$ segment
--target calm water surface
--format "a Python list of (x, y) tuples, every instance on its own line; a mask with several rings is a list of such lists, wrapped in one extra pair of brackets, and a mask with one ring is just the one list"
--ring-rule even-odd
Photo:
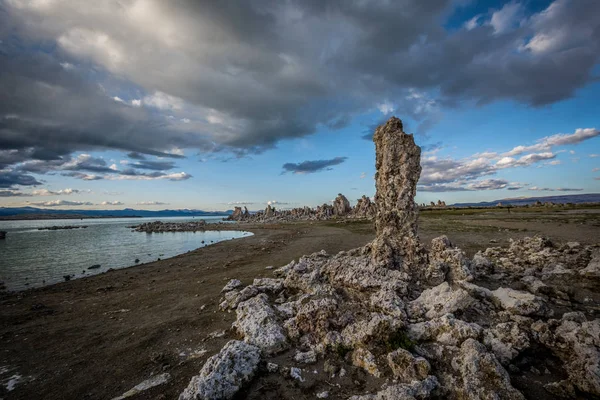
[[(0, 281), (4, 282), (8, 290), (21, 290), (33, 287), (37, 287), (63, 281), (65, 275), (73, 275), (73, 279), (105, 272), (109, 268), (117, 269), (135, 265), (135, 259), (139, 259), (141, 263), (172, 257), (195, 249), (222, 241), (253, 235), (249, 232), (237, 231), (176, 232), (147, 234), (140, 232), (132, 232), (129, 226), (157, 220), (156, 218), (118, 218), (114, 219), (0, 221), (0, 230), (8, 232), (5, 240), (0, 240)], [(183, 218), (161, 218), (162, 221), (176, 222), (205, 220), (209, 223), (218, 223), (223, 217), (203, 217)], [(41, 227), (66, 225), (88, 226), (84, 229), (58, 230), (36, 230)], [(101, 268), (89, 270), (88, 267), (99, 263)]]

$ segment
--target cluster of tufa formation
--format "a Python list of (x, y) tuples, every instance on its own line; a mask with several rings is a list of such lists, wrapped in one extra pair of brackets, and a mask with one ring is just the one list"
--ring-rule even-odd
[(165, 222), (157, 221), (140, 224), (141, 225), (131, 226), (130, 228), (137, 232), (155, 233), (170, 232), (189, 232), (204, 231), (206, 228), (206, 222), (203, 220), (197, 220), (199, 221), (187, 222)]
[(315, 208), (306, 207), (295, 208), (288, 210), (277, 210), (269, 204), (265, 210), (252, 214), (248, 212), (247, 208), (235, 207), (234, 212), (226, 219), (230, 221), (246, 222), (268, 223), (303, 220), (325, 220), (335, 218), (373, 219), (376, 213), (375, 203), (371, 201), (369, 197), (365, 196), (357, 200), (356, 207), (351, 207), (350, 203), (346, 197), (340, 193), (333, 201), (331, 205), (324, 204)]
[(232, 329), (240, 340), (233, 340), (208, 360), (181, 395), (179, 400), (247, 398), (327, 398), (361, 400), (469, 399), (584, 398), (600, 395), (600, 320), (596, 318), (600, 289), (600, 249), (572, 243), (559, 246), (539, 237), (513, 241), (509, 248), (489, 248), (470, 259), (445, 236), (434, 239), (428, 253), (418, 241), (414, 194), (420, 171), (419, 162), (420, 152), (410, 135), (403, 134), (400, 120), (393, 118), (374, 135), (377, 147), (377, 238), (367, 246), (331, 256), (323, 251), (303, 257), (274, 271), (275, 277), (255, 279), (248, 287), (234, 279), (224, 287), (220, 309), (237, 313)]

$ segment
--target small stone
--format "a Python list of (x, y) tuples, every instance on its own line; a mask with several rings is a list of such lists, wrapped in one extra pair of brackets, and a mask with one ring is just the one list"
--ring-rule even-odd
[(303, 382), (305, 381), (301, 374), (302, 370), (298, 368), (294, 367), (293, 366), (290, 370), (290, 376), (294, 379), (299, 380), (297, 381)]
[(324, 391), (316, 394), (317, 398), (322, 399), (327, 398), (329, 397), (329, 393), (328, 391)]

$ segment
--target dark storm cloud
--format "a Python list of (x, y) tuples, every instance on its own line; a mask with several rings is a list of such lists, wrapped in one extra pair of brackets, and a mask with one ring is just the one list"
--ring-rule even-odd
[[(501, 24), (502, 5), (482, 15), (467, 28), (443, 28), (457, 2), (449, 0), (387, 2), (365, 1), (180, 1), (174, 6), (162, 1), (126, 2), (108, 0), (91, 9), (86, 2), (72, 0), (41, 6), (30, 3), (6, 3), (0, 17), (0, 146), (0, 169), (33, 159), (59, 163), (76, 151), (119, 150), (140, 161), (144, 155), (179, 158), (174, 149), (194, 148), (202, 152), (229, 151), (238, 156), (265, 151), (281, 140), (309, 135), (321, 127), (340, 130), (356, 116), (389, 101), (395, 114), (415, 120), (415, 134), (423, 133), (441, 118), (440, 108), (486, 103), (509, 98), (535, 107), (569, 98), (577, 90), (595, 79), (591, 74), (600, 54), (600, 2), (593, 0), (557, 0), (543, 13), (532, 14), (519, 4), (518, 18)], [(87, 169), (89, 173), (111, 172)], [(373, 128), (364, 135), (370, 139)]]
[(295, 174), (300, 174), (313, 173), (331, 169), (330, 167), (341, 164), (347, 160), (347, 157), (337, 157), (327, 160), (322, 160), (306, 161), (299, 163), (287, 163), (283, 165), (283, 173), (291, 172)]
[(145, 160), (146, 158), (144, 155), (136, 152), (131, 152), (127, 154), (128, 157), (132, 159), (141, 160)]
[(175, 166), (174, 162), (168, 161), (141, 161), (128, 165), (135, 168), (160, 171), (173, 169)]
[(17, 186), (35, 186), (43, 184), (38, 181), (35, 177), (18, 171), (4, 171), (0, 170), (0, 188), (9, 189), (14, 188)]

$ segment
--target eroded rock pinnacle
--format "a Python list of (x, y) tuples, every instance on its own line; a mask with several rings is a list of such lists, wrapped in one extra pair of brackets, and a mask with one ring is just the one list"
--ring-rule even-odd
[(426, 254), (419, 242), (417, 234), (417, 223), (418, 215), (414, 198), (421, 171), (420, 160), (421, 148), (415, 144), (413, 135), (404, 133), (401, 119), (392, 116), (384, 125), (378, 127), (373, 138), (376, 148), (376, 191), (375, 202), (377, 206), (377, 211), (375, 223), (377, 236), (372, 245), (372, 256), (375, 263), (391, 267), (399, 267), (403, 264), (407, 270), (414, 266), (426, 263)]

